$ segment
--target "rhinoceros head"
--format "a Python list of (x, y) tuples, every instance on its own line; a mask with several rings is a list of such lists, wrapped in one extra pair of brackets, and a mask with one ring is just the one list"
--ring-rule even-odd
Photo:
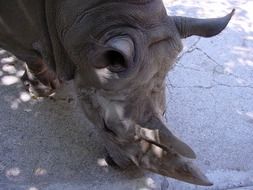
[(210, 37), (219, 33), (225, 28), (234, 12), (222, 18), (212, 19), (199, 19), (167, 16), (165, 8), (161, 0), (97, 0), (89, 1), (75, 0), (73, 1), (64, 1), (58, 6), (57, 23), (57, 29), (59, 38), (68, 55), (76, 68), (75, 79), (78, 94), (83, 108), (88, 117), (98, 129), (110, 156), (118, 166), (124, 168), (133, 163), (139, 167), (167, 176), (199, 185), (212, 185), (208, 180), (190, 160), (195, 158), (195, 154), (191, 148), (171, 133), (163, 120), (163, 115), (165, 111), (165, 76), (175, 61), (182, 48), (181, 39), (194, 35)]

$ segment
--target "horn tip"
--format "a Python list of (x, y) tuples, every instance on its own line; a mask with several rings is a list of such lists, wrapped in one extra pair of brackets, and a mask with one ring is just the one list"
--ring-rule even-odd
[(211, 186), (214, 184), (205, 176), (207, 175), (201, 174), (202, 175), (198, 176), (197, 180), (198, 179), (197, 185), (198, 184), (204, 186)]
[(231, 19), (234, 15), (236, 10), (234, 7), (229, 15)]
[(213, 182), (207, 181), (202, 184), (200, 185), (207, 186), (213, 186), (215, 184), (211, 183)]
[(211, 186), (215, 185), (211, 182), (210, 182), (205, 185), (207, 186)]
[(195, 182), (192, 183), (198, 185), (203, 186), (213, 186), (213, 183), (210, 181), (209, 180), (204, 174), (202, 176), (198, 176), (198, 177)]
[(197, 158), (196, 153), (192, 150), (191, 150), (188, 155), (188, 158), (192, 159), (196, 159)]
[(236, 10), (234, 7), (231, 13), (233, 16)]

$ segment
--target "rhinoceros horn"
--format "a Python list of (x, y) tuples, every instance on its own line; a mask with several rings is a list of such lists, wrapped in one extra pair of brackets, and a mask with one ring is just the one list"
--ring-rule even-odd
[(223, 17), (218, 18), (204, 19), (200, 19), (184, 17), (176, 16), (172, 17), (180, 34), (181, 38), (186, 38), (191, 36), (194, 35), (205, 37), (211, 37), (216, 35), (220, 33), (227, 25), (234, 14), (235, 10), (234, 8), (231, 13)]
[(166, 150), (170, 151), (174, 151), (183, 156), (188, 158), (195, 159), (196, 155), (192, 149), (186, 144), (173, 135), (164, 123), (158, 118), (154, 118), (149, 122), (150, 123), (145, 125), (145, 129), (144, 127), (138, 127), (138, 125), (137, 124), (135, 128), (136, 130), (136, 134), (141, 137), (141, 138)]
[(139, 166), (142, 168), (146, 169), (159, 174), (173, 178), (179, 180), (198, 185), (209, 186), (213, 185), (208, 179), (192, 162), (181, 156), (177, 154), (172, 154), (171, 152), (165, 151), (161, 148), (160, 147), (153, 144), (151, 144), (145, 153), (144, 155), (139, 162)]
[(140, 144), (142, 154), (131, 160), (137, 165), (142, 168), (159, 174), (180, 180), (190, 183), (200, 185), (207, 186), (211, 186), (212, 184), (208, 179), (188, 158), (195, 158), (196, 156), (190, 147), (173, 135), (165, 125), (160, 118), (154, 118), (146, 124), (145, 127), (139, 125), (135, 125), (136, 135), (138, 137)]

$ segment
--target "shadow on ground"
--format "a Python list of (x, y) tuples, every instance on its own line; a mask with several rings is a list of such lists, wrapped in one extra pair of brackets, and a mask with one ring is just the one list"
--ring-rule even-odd
[(53, 97), (42, 99), (32, 97), (24, 89), (23, 85), (19, 79), (23, 73), (23, 63), (4, 50), (0, 50), (0, 105), (1, 103), (0, 115), (0, 189), (9, 184), (25, 185), (39, 189), (46, 186), (59, 183), (74, 184), (82, 183), (87, 185), (100, 185), (113, 183), (115, 180), (122, 181), (132, 179), (136, 177), (140, 178), (144, 175), (133, 168), (128, 171), (123, 172), (109, 167), (104, 160), (104, 155), (103, 142), (99, 142), (99, 137), (80, 109), (74, 93), (72, 82), (67, 82), (57, 95)]
[[(253, 33), (252, 14), (249, 9), (252, 4), (249, 0), (195, 1), (177, 0), (169, 11), (172, 14), (203, 17), (211, 17), (222, 16), (234, 8), (238, 9), (236, 14), (229, 26), (221, 35), (210, 39), (191, 38), (185, 41), (186, 47), (177, 64), (168, 76), (168, 93), (167, 112), (166, 116), (174, 131), (193, 147), (197, 153), (200, 166), (208, 172), (208, 176), (216, 183), (212, 189), (219, 190), (253, 185), (253, 159), (252, 144), (253, 104), (252, 100), (253, 88), (253, 59), (252, 55), (253, 49)], [(67, 83), (56, 97), (44, 99), (37, 99), (29, 95), (24, 89), (19, 79), (23, 73), (22, 63), (6, 51), (0, 50), (0, 178), (0, 189), (20, 189), (33, 190), (42, 189), (53, 184), (85, 184), (86, 189), (109, 189), (115, 184), (126, 184), (124, 189), (129, 189), (129, 181), (136, 184), (133, 189), (141, 188), (152, 189), (152, 178), (140, 183), (143, 174), (132, 171), (121, 172), (106, 166), (103, 159), (104, 151), (98, 136), (79, 108), (71, 82)], [(169, 180), (162, 180), (161, 189), (190, 190), (204, 189)], [(65, 189), (76, 189), (73, 185)], [(8, 185), (19, 185), (12, 188)], [(56, 185), (50, 189), (57, 189)]]

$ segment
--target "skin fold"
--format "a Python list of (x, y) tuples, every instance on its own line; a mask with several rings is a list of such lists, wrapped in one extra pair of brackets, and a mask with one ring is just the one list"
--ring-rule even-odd
[[(8, 2), (0, 0), (0, 47), (10, 51), (27, 64), (27, 70), (33, 77), (24, 77), (31, 85), (37, 87), (38, 95), (46, 96), (59, 87), (64, 80), (74, 79), (77, 94), (84, 112), (97, 129), (102, 138), (109, 157), (113, 163), (123, 169), (133, 165), (166, 176), (194, 184), (207, 186), (212, 184), (207, 178), (191, 161), (196, 158), (194, 151), (186, 144), (171, 133), (163, 118), (165, 110), (165, 77), (182, 49), (181, 39), (194, 35), (209, 37), (219, 34), (227, 25), (233, 14), (234, 10), (225, 17), (209, 19), (199, 19), (173, 16), (168, 16), (162, 0), (128, 0), (124, 1), (114, 0), (75, 0), (71, 1), (63, 0), (41, 0), (35, 3), (31, 0), (14, 1)], [(6, 7), (11, 5), (23, 18), (23, 23), (19, 23), (16, 17), (10, 15)], [(43, 93), (41, 89), (34, 80), (46, 87), (47, 93)]]

